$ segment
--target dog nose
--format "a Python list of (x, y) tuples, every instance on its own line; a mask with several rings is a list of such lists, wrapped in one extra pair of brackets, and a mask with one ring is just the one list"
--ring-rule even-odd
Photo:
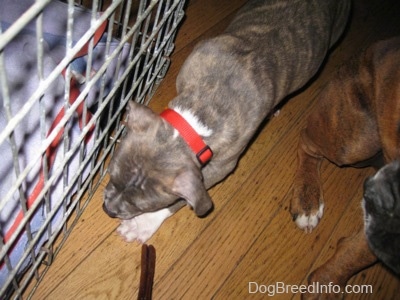
[(106, 205), (104, 201), (103, 203), (103, 207), (102, 205), (104, 211), (108, 216), (112, 218), (116, 218), (117, 216), (116, 214), (108, 210)]

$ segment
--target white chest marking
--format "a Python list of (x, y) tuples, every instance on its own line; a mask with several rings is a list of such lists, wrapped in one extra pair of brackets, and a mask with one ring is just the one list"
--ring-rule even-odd
[(204, 137), (208, 137), (212, 135), (213, 131), (200, 121), (191, 111), (184, 109), (180, 107), (174, 107), (173, 109), (183, 117), (199, 135)]

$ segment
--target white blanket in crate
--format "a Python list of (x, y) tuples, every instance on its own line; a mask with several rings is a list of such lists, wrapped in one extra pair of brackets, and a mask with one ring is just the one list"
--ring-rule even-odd
[[(17, 148), (12, 151), (9, 139), (0, 144), (0, 155), (2, 162), (0, 166), (0, 204), (4, 204), (4, 197), (15, 183), (16, 178), (15, 163), (12, 152), (17, 153), (17, 160), (21, 171), (37, 156), (36, 149), (41, 148), (40, 116), (45, 114), (46, 134), (60, 110), (64, 105), (65, 82), (63, 77), (59, 76), (46, 91), (42, 99), (43, 107), (36, 103), (29, 113), (15, 129), (13, 135)], [(11, 114), (15, 115), (22, 108), (26, 101), (39, 86), (37, 60), (36, 22), (31, 22), (4, 49), (5, 70), (11, 103)], [(52, 1), (45, 9), (43, 15), (43, 30), (44, 42), (43, 72), (45, 78), (63, 58), (65, 54), (67, 19), (67, 5), (57, 1)], [(0, 16), (1, 28), (3, 33), (33, 4), (35, 0), (0, 0)], [(9, 231), (21, 209), (19, 192), (17, 190), (11, 199), (9, 199), (0, 211), (0, 232), (3, 239)], [(91, 12), (84, 9), (74, 8), (74, 24), (72, 33), (74, 44), (89, 29), (90, 25)], [(28, 242), (27, 234), (23, 232), (9, 254), (13, 270), (20, 261)], [(40, 167), (40, 160), (23, 182), (21, 191), (26, 199), (28, 198), (39, 179)], [(94, 48), (92, 66), (94, 71), (100, 68), (105, 61), (106, 33)], [(50, 209), (56, 207), (63, 199), (63, 179), (59, 178), (52, 188), (50, 194)], [(36, 211), (30, 222), (33, 237), (47, 219), (46, 209), (42, 204), (40, 209)], [(81, 133), (77, 116), (70, 120), (68, 134), (70, 139), (68, 148), (73, 146)], [(78, 168), (80, 154), (78, 149), (68, 163), (66, 175), (67, 182), (74, 176)], [(115, 58), (108, 67), (106, 73), (106, 95), (116, 79), (115, 73), (117, 62)], [(87, 57), (82, 57), (74, 60), (71, 65), (75, 73), (85, 74)], [(0, 132), (7, 126), (8, 121), (1, 89), (0, 93)], [(85, 101), (88, 107), (92, 107), (98, 100), (100, 82), (90, 92)], [(54, 163), (51, 170), (55, 170), (62, 164), (64, 144), (61, 140)], [(0, 273), (0, 287), (4, 284), (11, 272), (1, 260)], [(129, 45), (124, 45), (120, 58), (122, 62), (121, 70), (117, 77), (121, 74), (124, 68), (129, 50)], [(62, 208), (51, 222), (53, 228), (61, 225)], [(36, 254), (41, 246), (48, 238), (47, 232), (41, 238), (34, 250)], [(113, 40), (110, 47), (110, 53), (117, 47), (119, 41)], [(85, 146), (85, 154), (89, 151), (93, 143), (92, 138)], [(18, 269), (19, 272), (31, 262), (28, 256), (23, 263), (23, 267)], [(89, 171), (87, 167), (83, 173), (84, 178)], [(71, 193), (77, 191), (75, 186)]]

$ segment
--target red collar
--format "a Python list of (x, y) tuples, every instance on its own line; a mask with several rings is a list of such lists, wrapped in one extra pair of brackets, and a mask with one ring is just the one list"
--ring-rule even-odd
[(197, 133), (185, 119), (179, 114), (175, 111), (171, 109), (166, 109), (159, 115), (163, 118), (173, 126), (177, 130), (188, 145), (196, 155), (197, 158), (201, 165), (204, 165), (212, 158), (213, 154), (212, 150), (210, 148)]

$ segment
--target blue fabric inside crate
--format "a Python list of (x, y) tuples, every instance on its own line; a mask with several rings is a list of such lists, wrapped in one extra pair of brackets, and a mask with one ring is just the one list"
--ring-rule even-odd
[[(19, 112), (27, 100), (40, 84), (38, 77), (37, 54), (36, 22), (32, 21), (4, 48), (4, 59), (7, 84), (11, 101), (11, 116)], [(43, 107), (36, 103), (19, 125), (15, 128), (13, 135), (17, 148), (19, 169), (23, 170), (33, 159), (38, 154), (34, 151), (40, 148), (42, 139), (40, 129), (40, 109), (44, 109), (46, 129), (46, 134), (64, 104), (65, 84), (64, 78), (60, 75), (50, 86), (46, 91), (42, 99)], [(57, 1), (52, 1), (43, 11), (43, 46), (44, 50), (43, 63), (43, 71), (45, 79), (65, 56), (66, 48), (67, 16), (68, 6), (64, 3)], [(4, 198), (16, 181), (15, 167), (10, 142), (7, 140), (0, 145), (0, 156), (3, 162), (0, 166), (0, 202)], [(3, 33), (33, 4), (34, 0), (0, 0), (0, 20)], [(3, 238), (14, 223), (16, 216), (21, 209), (19, 192), (16, 191), (0, 212), (0, 230)], [(117, 66), (117, 58), (113, 60), (107, 68), (105, 79), (105, 90), (103, 96), (106, 96), (115, 81), (122, 73), (127, 64), (127, 59), (130, 45), (125, 44), (119, 58), (121, 63), (119, 73), (115, 74)], [(74, 8), (74, 24), (72, 32), (72, 37), (75, 44), (90, 27), (91, 12), (82, 8)], [(27, 233), (23, 232), (13, 246), (12, 251), (8, 253), (13, 271), (20, 261), (27, 246), (28, 240)], [(93, 50), (92, 68), (94, 73), (104, 64), (106, 56), (106, 33)], [(27, 199), (38, 181), (41, 164), (39, 160), (34, 168), (30, 171), (22, 186), (22, 192)], [(30, 221), (30, 227), (33, 237), (47, 219), (48, 215), (43, 202)], [(60, 176), (50, 191), (50, 205), (52, 209), (63, 200), (63, 180)], [(73, 146), (81, 133), (77, 115), (68, 122), (69, 146)], [(66, 176), (67, 182), (75, 175), (79, 167), (79, 160), (80, 154), (79, 149), (73, 155), (66, 167)], [(71, 65), (74, 74), (80, 75), (83, 79), (88, 57), (75, 58)], [(91, 89), (85, 101), (87, 107), (95, 107), (98, 101), (100, 81)], [(3, 96), (0, 92), (0, 131), (4, 130), (8, 122), (4, 105)], [(61, 140), (55, 161), (48, 176), (62, 164), (64, 144)], [(0, 287), (4, 285), (9, 278), (10, 270), (1, 260), (0, 279)], [(63, 210), (59, 209), (51, 222), (51, 232), (62, 225)], [(47, 228), (45, 234), (40, 237), (40, 242), (35, 245), (34, 253), (38, 253), (40, 246), (49, 238)], [(17, 271), (21, 272), (30, 264), (31, 260), (28, 256)], [(113, 52), (120, 42), (113, 39), (110, 45), (109, 53)], [(84, 154), (89, 152), (93, 144), (93, 138), (85, 144)], [(82, 174), (84, 180), (90, 171), (87, 166)], [(73, 187), (69, 194), (76, 192), (77, 187)]]

